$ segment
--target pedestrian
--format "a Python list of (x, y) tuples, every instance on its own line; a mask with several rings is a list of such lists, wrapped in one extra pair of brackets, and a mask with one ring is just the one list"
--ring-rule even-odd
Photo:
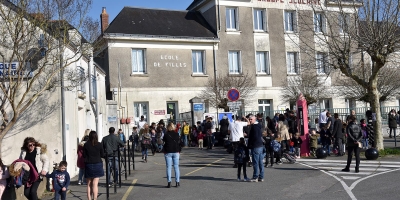
[(143, 136), (142, 141), (142, 145), (141, 143), (142, 149), (142, 160), (144, 160), (144, 163), (147, 163), (148, 153), (148, 149), (152, 147), (151, 142), (151, 137), (150, 133), (143, 133), (142, 138)]
[(251, 181), (254, 182), (263, 182), (264, 174), (264, 170), (263, 161), (265, 154), (265, 150), (262, 139), (261, 124), (256, 121), (256, 117), (254, 115), (250, 115), (249, 118), (250, 132), (248, 142), (248, 148), (251, 149), (253, 166), (253, 177)]
[(203, 140), (204, 136), (201, 131), (198, 133), (198, 134), (197, 138), (199, 146), (199, 150), (203, 150)]
[(146, 124), (148, 125), (146, 120), (145, 119), (144, 115), (142, 115), (139, 122), (138, 123), (138, 127), (139, 131), (143, 129)]
[(86, 129), (89, 130), (88, 134), (83, 137), (81, 142), (79, 143), (77, 151), (77, 167), (79, 168), (78, 185), (84, 184), (84, 185), (86, 184), (86, 180), (84, 176), (85, 172), (85, 164), (83, 154), (83, 149), (84, 145), (89, 139), (89, 137), (90, 129)]
[(89, 135), (89, 139), (84, 145), (84, 154), (83, 154), (85, 161), (85, 176), (87, 183), (87, 200), (97, 200), (98, 192), (98, 183), (100, 177), (104, 176), (103, 165), (102, 159), (105, 155), (105, 150), (104, 152), (103, 146), (98, 140), (98, 135), (96, 131), (91, 131)]
[(389, 137), (392, 138), (392, 130), (395, 138), (396, 136), (397, 122), (397, 118), (396, 113), (394, 109), (393, 109), (389, 112), (388, 117), (388, 123), (390, 131), (389, 133)]
[(27, 199), (32, 200), (38, 200), (37, 191), (40, 183), (49, 170), (49, 159), (47, 153), (47, 146), (38, 142), (32, 137), (28, 137), (24, 139), (23, 145), (21, 148), (21, 153), (19, 158), (28, 161), (33, 165), (34, 169), (30, 169), (35, 171), (29, 173), (35, 173), (39, 175), (39, 178), (32, 183), (32, 185), (25, 184), (24, 191), (24, 195)]
[(318, 140), (319, 134), (316, 133), (316, 130), (312, 129), (310, 132), (309, 141), (310, 145), (310, 149), (311, 155), (315, 157), (316, 155), (316, 150), (318, 147)]
[(126, 140), (125, 135), (122, 130), (123, 129), (119, 129), (118, 131), (118, 135), (121, 141), (125, 144), (126, 144)]
[(54, 197), (55, 200), (59, 200), (61, 196), (61, 200), (65, 200), (68, 187), (70, 183), (70, 176), (68, 172), (66, 170), (67, 166), (67, 162), (65, 161), (61, 161), (58, 166), (58, 169), (49, 174), (46, 175), (47, 178), (52, 178), (53, 181)]
[(197, 138), (198, 134), (198, 130), (195, 124), (193, 124), (191, 133), (192, 143), (194, 143), (190, 145), (193, 146), (198, 146), (198, 141), (197, 143), (198, 139)]
[(175, 132), (175, 126), (172, 122), (168, 124), (167, 128), (167, 132), (165, 133), (164, 140), (164, 155), (166, 163), (166, 169), (167, 181), (168, 183), (167, 188), (171, 188), (171, 171), (172, 166), (174, 167), (175, 175), (176, 187), (180, 187), (180, 175), (179, 164), (180, 150), (179, 137), (177, 132)]
[(229, 124), (228, 116), (225, 114), (220, 121), (219, 125), (220, 127), (220, 133), (222, 137), (223, 138), (224, 138), (228, 135), (228, 131), (230, 123)]
[(284, 115), (282, 114), (280, 114), (279, 117), (278, 125), (278, 130), (277, 134), (280, 135), (281, 145), (282, 151), (289, 151), (289, 146), (290, 136), (288, 130), (288, 125)]
[[(118, 182), (118, 174), (119, 170), (118, 153), (120, 147), (124, 147), (123, 143), (115, 133), (115, 128), (110, 126), (109, 131), (109, 135), (104, 137), (101, 142), (104, 150), (106, 153), (107, 158), (108, 156), (108, 165), (107, 163), (108, 171), (108, 176), (109, 186)], [(114, 174), (114, 179), (112, 183), (111, 181), (111, 177), (110, 175), (112, 167)]]
[(157, 140), (156, 130), (155, 129), (151, 129), (151, 135), (150, 133), (151, 139), (151, 147), (152, 155), (154, 156), (157, 149), (158, 149)]
[(188, 139), (189, 135), (190, 129), (189, 123), (188, 125), (185, 120), (183, 123), (183, 138), (184, 146), (187, 147), (188, 147), (188, 143), (189, 137)]
[(355, 171), (357, 173), (359, 172), (360, 156), (360, 147), (361, 143), (360, 142), (362, 139), (362, 134), (360, 126), (356, 123), (356, 121), (355, 116), (349, 116), (349, 123), (347, 127), (347, 140), (348, 156), (347, 163), (346, 167), (341, 171), (349, 172), (350, 170), (350, 165), (352, 160), (353, 152), (354, 152), (356, 160), (356, 164)]
[(337, 152), (336, 156), (342, 156), (344, 155), (343, 146), (343, 133), (342, 128), (343, 130), (343, 124), (341, 120), (339, 119), (339, 115), (338, 113), (334, 113), (334, 118), (335, 118), (333, 130), (332, 137), (335, 141), (335, 147), (337, 148)]
[(207, 149), (212, 149), (213, 144), (212, 143), (212, 124), (210, 116), (209, 118), (207, 118), (206, 122), (204, 126), (204, 127), (206, 131), (205, 133), (207, 138)]
[(271, 141), (275, 140), (275, 138), (273, 132), (269, 129), (266, 130), (267, 135), (263, 137), (265, 141), (266, 155), (266, 160), (265, 165), (264, 167), (268, 168), (269, 161), (270, 159), (270, 166), (273, 167), (274, 151), (272, 146), (271, 145)]
[(349, 117), (352, 116), (354, 116), (356, 119), (356, 114), (355, 110), (351, 110), (351, 111), (350, 115), (349, 114), (346, 118), (346, 124), (349, 124)]
[(360, 121), (360, 125), (362, 133), (362, 143), (363, 149), (368, 149), (368, 133), (367, 128), (366, 121), (365, 119), (361, 119)]
[(327, 118), (326, 113), (327, 113), (327, 109), (324, 109), (324, 111), (320, 113), (319, 118), (319, 128), (321, 129), (325, 126), (327, 122)]
[(294, 137), (293, 137), (291, 141), (292, 141), (294, 145), (293, 146), (294, 148), (295, 158), (300, 158), (301, 153), (300, 151), (302, 142), (303, 142), (300, 136), (300, 133), (296, 133)]
[(131, 148), (135, 151), (138, 151), (139, 138), (139, 134), (137, 130), (137, 126), (135, 124), (133, 127), (131, 137), (130, 135), (129, 140), (133, 143), (133, 147)]
[(243, 181), (249, 181), (246, 171), (246, 163), (248, 162), (249, 158), (249, 150), (245, 143), (243, 136), (239, 141), (237, 149), (235, 151), (235, 162), (237, 165), (237, 180), (240, 181), (241, 181), (241, 169), (243, 166), (243, 177), (244, 177)]
[(4, 192), (6, 188), (7, 184), (7, 180), (10, 176), (9, 170), (7, 166), (4, 165), (1, 158), (0, 159), (0, 199), (2, 199), (2, 195)]
[[(233, 122), (229, 124), (228, 131), (229, 136), (230, 134), (230, 140), (233, 147), (233, 150), (231, 151), (235, 152), (236, 149), (239, 141), (240, 141), (240, 138), (244, 138), (244, 134), (243, 129), (249, 123), (241, 121), (241, 118), (237, 116), (234, 116), (234, 120)], [(238, 166), (235, 163), (233, 167), (235, 168)], [(243, 118), (247, 120), (247, 118), (244, 118), (243, 116)]]
[(327, 125), (325, 125), (320, 131), (320, 135), (322, 146), (323, 148), (327, 149), (328, 153), (328, 156), (331, 156), (331, 143), (332, 145), (331, 139), (332, 137), (330, 133), (327, 128)]

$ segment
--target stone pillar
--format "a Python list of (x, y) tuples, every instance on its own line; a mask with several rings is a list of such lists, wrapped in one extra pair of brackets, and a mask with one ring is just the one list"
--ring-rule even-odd
[[(107, 101), (106, 105), (107, 115), (107, 121), (108, 127), (113, 127), (117, 129), (118, 127), (118, 114), (117, 112), (118, 106), (116, 101)], [(108, 133), (108, 130), (104, 130), (107, 131)], [(107, 135), (106, 133), (105, 135)]]
[(189, 100), (189, 102), (191, 105), (191, 112), (192, 124), (190, 125), (196, 124), (197, 121), (201, 121), (203, 120), (203, 116), (205, 109), (205, 107), (204, 100), (200, 98), (196, 97), (193, 98)]

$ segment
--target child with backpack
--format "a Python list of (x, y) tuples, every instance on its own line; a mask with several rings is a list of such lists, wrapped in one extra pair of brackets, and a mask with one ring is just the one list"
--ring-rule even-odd
[(7, 183), (6, 179), (10, 177), (9, 171), (7, 167), (3, 164), (1, 157), (0, 160), (0, 199), (2, 199), (2, 195), (4, 192), (6, 188)]
[(275, 140), (275, 138), (273, 132), (269, 129), (267, 129), (265, 138), (263, 136), (265, 142), (266, 154), (266, 159), (265, 166), (263, 167), (267, 168), (270, 160), (270, 167), (273, 167), (274, 152), (273, 148), (271, 144), (271, 141)]
[(310, 146), (310, 151), (312, 156), (315, 157), (316, 155), (316, 150), (318, 147), (318, 133), (317, 135), (316, 130), (312, 129), (310, 132), (309, 140)]
[(274, 157), (276, 158), (276, 162), (275, 163), (279, 165), (282, 164), (281, 158), (282, 154), (281, 141), (281, 135), (279, 134), (277, 134), (277, 137), (273, 140), (271, 140), (271, 146), (274, 153)]
[(241, 169), (243, 166), (243, 173), (244, 177), (243, 181), (249, 181), (249, 180), (246, 173), (246, 164), (249, 160), (249, 150), (247, 146), (245, 145), (245, 141), (243, 137), (241, 137), (239, 143), (237, 149), (236, 147), (234, 158), (235, 164), (237, 164), (237, 177), (238, 181), (241, 181)]
[(295, 155), (295, 158), (300, 158), (300, 150), (302, 142), (302, 140), (299, 133), (296, 133), (294, 137), (291, 140), (291, 142), (293, 142), (294, 151)]
[(70, 176), (68, 172), (66, 171), (67, 163), (66, 161), (61, 161), (58, 166), (58, 169), (49, 174), (46, 175), (47, 178), (52, 178), (53, 182), (53, 187), (55, 194), (55, 200), (58, 200), (60, 197), (61, 195), (61, 199), (64, 200), (66, 199), (66, 195), (67, 189), (70, 183)]

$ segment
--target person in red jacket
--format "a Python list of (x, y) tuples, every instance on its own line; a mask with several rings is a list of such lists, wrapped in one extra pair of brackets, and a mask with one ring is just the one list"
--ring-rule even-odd
[(201, 131), (200, 131), (197, 137), (199, 146), (199, 149), (203, 150), (203, 140), (204, 136)]

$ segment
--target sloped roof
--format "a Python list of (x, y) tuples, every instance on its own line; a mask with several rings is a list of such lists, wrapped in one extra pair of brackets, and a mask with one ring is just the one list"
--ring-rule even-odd
[(122, 34), (145, 35), (163, 36), (184, 37), (218, 38), (211, 27), (202, 16), (200, 13), (191, 11), (178, 11), (170, 10), (152, 9), (128, 7), (124, 7), (105, 31), (105, 34)]

